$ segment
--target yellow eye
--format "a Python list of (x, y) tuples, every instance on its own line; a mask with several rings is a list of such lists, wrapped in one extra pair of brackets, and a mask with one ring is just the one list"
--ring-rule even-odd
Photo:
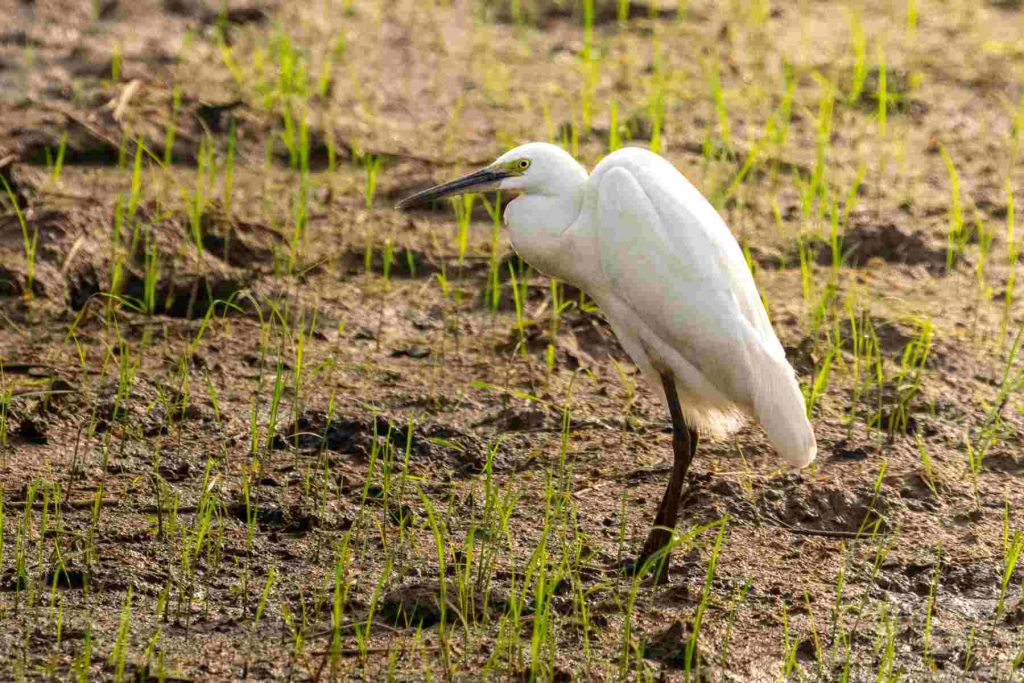
[(520, 171), (524, 171), (528, 169), (531, 163), (529, 159), (521, 159), (516, 163), (517, 167)]

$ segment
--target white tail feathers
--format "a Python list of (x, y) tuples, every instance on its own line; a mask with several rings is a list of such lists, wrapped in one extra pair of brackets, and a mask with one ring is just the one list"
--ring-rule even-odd
[(757, 378), (754, 379), (754, 408), (758, 419), (775, 449), (784, 460), (793, 467), (803, 468), (814, 460), (817, 450), (815, 437), (810, 423), (807, 417), (804, 399), (791, 366), (784, 358), (778, 358), (763, 352)]

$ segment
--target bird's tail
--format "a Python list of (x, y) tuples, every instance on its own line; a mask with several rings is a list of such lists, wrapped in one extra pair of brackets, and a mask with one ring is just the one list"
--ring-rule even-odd
[(805, 467), (815, 459), (817, 449), (814, 433), (806, 414), (805, 402), (793, 369), (785, 359), (762, 352), (761, 365), (762, 371), (756, 383), (754, 394), (754, 408), (758, 419), (775, 449), (788, 464), (798, 468)]

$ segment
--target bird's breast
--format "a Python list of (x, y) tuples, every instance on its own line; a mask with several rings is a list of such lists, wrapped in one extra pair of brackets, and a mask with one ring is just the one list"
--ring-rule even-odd
[(512, 245), (518, 255), (535, 269), (579, 287), (586, 287), (585, 266), (589, 263), (596, 263), (596, 259), (582, 243), (580, 229), (581, 225), (579, 207), (558, 198), (521, 196), (508, 205), (505, 215)]
[(544, 233), (532, 230), (524, 233), (513, 230), (510, 235), (513, 248), (520, 257), (536, 270), (550, 276), (555, 277), (590, 294), (604, 287), (606, 281), (600, 269), (600, 263), (595, 251), (593, 240), (584, 235), (577, 233), (573, 228), (556, 233), (552, 232)]

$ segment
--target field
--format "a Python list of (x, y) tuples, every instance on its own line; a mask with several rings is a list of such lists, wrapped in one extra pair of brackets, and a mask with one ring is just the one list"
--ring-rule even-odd
[[(1024, 203), (1024, 9), (1014, 0), (678, 0), (225, 0), (6, 0), (0, 50), (0, 680), (254, 680), (1021, 681), (1024, 668), (1024, 453), (1024, 327), (1015, 203)], [(800, 473), (785, 469), (754, 422), (728, 440), (703, 439), (686, 488), (669, 583), (616, 569), (640, 550), (672, 466), (668, 415), (586, 294), (536, 271), (514, 254), (500, 225), (504, 197), (486, 194), (402, 214), (391, 207), (409, 193), (479, 168), (509, 148), (532, 139), (561, 143), (589, 168), (615, 147), (642, 144), (671, 159), (720, 211), (740, 243), (804, 392), (819, 444), (818, 461)]]

